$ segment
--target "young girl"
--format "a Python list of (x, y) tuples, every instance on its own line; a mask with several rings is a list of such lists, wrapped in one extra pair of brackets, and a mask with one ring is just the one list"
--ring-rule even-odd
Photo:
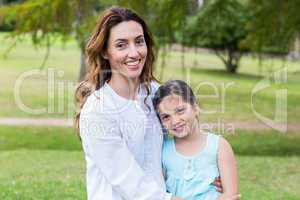
[[(169, 135), (164, 140), (162, 159), (163, 169), (166, 181), (167, 191), (178, 197), (188, 200), (208, 200), (239, 199), (237, 180), (237, 170), (234, 155), (231, 146), (223, 137), (210, 133), (204, 133), (200, 131), (198, 118), (199, 108), (195, 97), (192, 90), (185, 82), (178, 80), (173, 80), (167, 82), (157, 90), (153, 99), (153, 104), (158, 114), (164, 128), (168, 131)], [(218, 175), (221, 177), (224, 193), (218, 193), (212, 183)]]

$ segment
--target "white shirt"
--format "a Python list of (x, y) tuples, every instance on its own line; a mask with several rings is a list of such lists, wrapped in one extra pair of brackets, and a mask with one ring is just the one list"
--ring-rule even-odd
[(146, 93), (145, 88), (140, 87), (138, 97), (136, 101), (126, 99), (120, 96), (107, 84), (103, 86), (88, 97), (81, 111), (80, 119), (79, 123), (81, 139), (86, 161), (86, 177), (88, 200), (170, 200), (171, 194), (165, 192), (165, 183), (162, 175), (161, 158), (163, 135), (160, 124), (153, 108), (151, 98), (158, 87), (157, 83), (151, 82), (151, 93), (146, 102), (150, 106), (151, 110), (150, 112), (144, 104), (144, 100)]

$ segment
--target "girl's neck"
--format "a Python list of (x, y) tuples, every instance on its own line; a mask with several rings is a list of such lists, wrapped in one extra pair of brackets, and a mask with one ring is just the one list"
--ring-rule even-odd
[(200, 127), (197, 125), (193, 131), (185, 137), (183, 138), (175, 138), (175, 145), (176, 151), (186, 156), (194, 156), (198, 154), (205, 148), (207, 140), (206, 138), (207, 138), (205, 134), (202, 134), (201, 130), (197, 127)]
[(199, 123), (200, 122), (196, 121), (194, 126), (193, 127), (191, 132), (186, 136), (182, 138), (175, 138), (176, 142), (183, 143), (187, 143), (199, 140), (201, 136), (201, 133)]
[(138, 90), (140, 83), (139, 79), (138, 78), (134, 79), (130, 79), (120, 75), (116, 75), (112, 74), (112, 76), (108, 83), (115, 92), (122, 97), (123, 97), (130, 100), (136, 100), (137, 98)]
[(192, 132), (194, 133), (190, 133), (185, 137), (181, 138), (177, 138), (175, 137), (176, 144), (177, 143), (187, 143), (194, 142), (200, 139), (201, 135), (199, 132)]

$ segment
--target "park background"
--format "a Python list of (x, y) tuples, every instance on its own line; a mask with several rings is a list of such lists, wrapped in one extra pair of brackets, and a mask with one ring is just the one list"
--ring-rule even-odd
[(76, 108), (74, 101), (74, 87), (85, 75), (84, 54), (84, 46), (99, 15), (104, 9), (113, 5), (125, 6), (133, 9), (147, 21), (153, 33), (157, 46), (156, 76), (163, 81), (176, 78), (185, 80), (193, 87), (203, 110), (208, 112), (201, 114), (201, 121), (209, 126), (205, 127), (225, 136), (232, 145), (238, 161), (240, 191), (243, 199), (274, 200), (295, 200), (300, 198), (300, 136), (299, 113), (300, 85), (300, 27), (300, 0), (279, 1), (275, 0), (143, 0), (51, 0), (0, 0), (0, 156), (0, 199), (7, 200), (26, 199), (86, 199), (85, 176), (85, 163), (80, 141), (72, 126), (72, 121)]

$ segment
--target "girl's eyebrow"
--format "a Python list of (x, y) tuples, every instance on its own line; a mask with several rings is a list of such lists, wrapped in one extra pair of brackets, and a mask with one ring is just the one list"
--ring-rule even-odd
[(180, 106), (175, 108), (175, 112), (176, 112), (185, 108), (184, 106)]
[(158, 112), (159, 116), (167, 116), (169, 114), (165, 113)]

